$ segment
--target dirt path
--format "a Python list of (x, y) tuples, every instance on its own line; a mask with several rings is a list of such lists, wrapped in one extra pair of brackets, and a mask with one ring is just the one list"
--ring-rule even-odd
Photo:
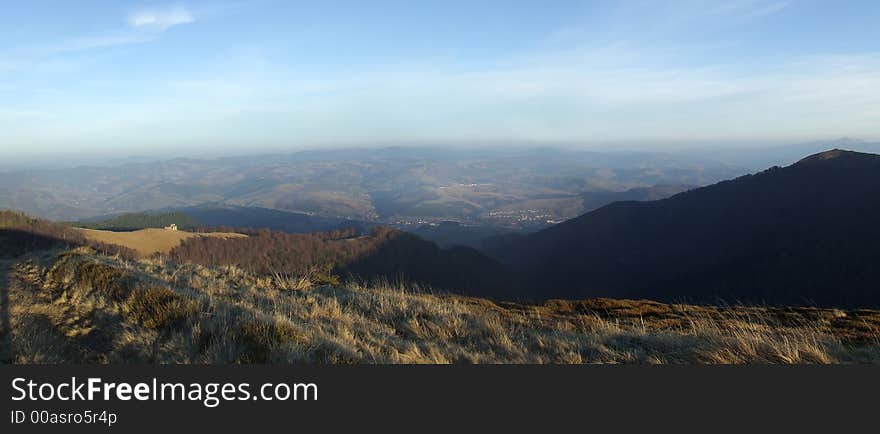
[(11, 360), (11, 345), (10, 324), (9, 301), (9, 290), (11, 273), (10, 270), (13, 262), (8, 260), (0, 260), (0, 363), (9, 363)]

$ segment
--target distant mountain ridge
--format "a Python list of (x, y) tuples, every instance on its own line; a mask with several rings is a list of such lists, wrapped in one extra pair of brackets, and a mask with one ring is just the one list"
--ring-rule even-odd
[(689, 191), (655, 202), (618, 202), (495, 248), (491, 253), (507, 265), (525, 272), (524, 282), (538, 298), (582, 298), (598, 296), (635, 296), (666, 300), (735, 301), (837, 305), (880, 305), (880, 224), (880, 156), (834, 149), (805, 158), (786, 168), (775, 167), (759, 173)]
[(300, 213), (256, 207), (245, 207), (222, 204), (205, 204), (205, 205), (181, 208), (175, 210), (193, 218), (204, 226), (225, 226), (245, 228), (263, 228), (292, 233), (302, 233), (323, 232), (342, 229), (353, 228), (360, 230), (367, 230), (376, 225), (376, 223), (344, 218), (317, 216)]
[(581, 194), (584, 204), (583, 212), (588, 212), (602, 207), (614, 202), (625, 201), (649, 201), (662, 199), (696, 187), (689, 185), (658, 185), (650, 187), (639, 187), (620, 192), (611, 192), (605, 191), (589, 192)]
[(445, 147), (324, 150), (219, 158), (177, 158), (159, 161), (115, 162), (97, 166), (23, 168), (0, 173), (0, 208), (19, 209), (37, 217), (65, 221), (79, 221), (96, 216), (185, 208), (205, 204), (219, 204), (261, 208), (393, 224), (400, 221), (410, 224), (427, 219), (467, 221), (471, 224), (498, 224), (497, 219), (482, 220), (495, 210), (511, 214), (500, 223), (515, 224), (521, 214), (538, 209), (559, 221), (578, 214), (568, 212), (580, 206), (579, 194), (585, 191), (617, 191), (660, 184), (703, 185), (743, 173), (740, 169), (704, 159), (649, 153), (603, 153), (558, 149), (454, 149)]

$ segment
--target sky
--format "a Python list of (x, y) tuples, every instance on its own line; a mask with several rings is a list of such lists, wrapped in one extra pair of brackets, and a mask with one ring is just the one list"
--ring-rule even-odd
[(880, 2), (874, 0), (837, 2), (821, 0), (639, 1), (379, 1), (75, 1), (7, 0), (0, 7), (0, 148), (8, 157), (83, 154), (201, 154), (365, 145), (552, 143), (613, 147), (637, 144), (646, 148), (680, 144), (717, 144), (755, 142), (790, 142), (842, 137), (880, 139)]

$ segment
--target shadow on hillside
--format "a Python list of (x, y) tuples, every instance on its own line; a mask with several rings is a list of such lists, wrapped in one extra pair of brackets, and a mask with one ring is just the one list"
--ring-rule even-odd
[(0, 260), (12, 260), (30, 252), (45, 250), (61, 245), (77, 244), (76, 241), (68, 240), (58, 236), (40, 234), (25, 230), (13, 229), (0, 229)]
[(11, 269), (16, 259), (28, 253), (50, 249), (62, 245), (69, 245), (70, 241), (55, 236), (39, 234), (25, 230), (11, 229), (0, 229), (0, 327), (3, 331), (0, 335), (0, 363), (10, 363), (13, 357), (13, 352), (11, 340), (11, 331), (10, 308), (11, 304), (10, 291), (12, 273)]
[(427, 285), (436, 290), (447, 291), (464, 295), (505, 299), (517, 299), (519, 293), (516, 289), (516, 280), (512, 277), (513, 273), (500, 263), (471, 248), (465, 247), (456, 247), (449, 249), (441, 249), (434, 244), (407, 233), (399, 233), (384, 240), (374, 249), (356, 257), (350, 262), (339, 268), (338, 273), (345, 275), (352, 275), (367, 281), (380, 280), (401, 280), (407, 282)]
[(312, 234), (295, 234), (266, 230), (221, 230), (247, 233), (248, 237), (226, 239), (207, 237), (194, 237), (186, 240), (171, 251), (168, 258), (177, 263), (194, 263), (209, 266), (233, 265), (257, 274), (270, 274), (307, 275), (316, 269), (331, 269), (332, 273), (341, 277), (352, 277), (368, 285), (379, 282), (397, 283), (402, 282), (438, 291), (511, 300), (520, 298), (514, 284), (518, 282), (510, 270), (498, 262), (471, 248), (459, 247), (444, 250), (418, 236), (384, 227), (376, 227), (368, 236), (352, 229)]
[(0, 259), (0, 363), (10, 363), (12, 358), (11, 343), (11, 334), (9, 300), (9, 268), (12, 262), (8, 260)]

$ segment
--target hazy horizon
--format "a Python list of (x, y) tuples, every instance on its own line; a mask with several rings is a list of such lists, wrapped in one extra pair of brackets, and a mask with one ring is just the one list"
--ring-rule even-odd
[[(711, 141), (690, 143), (686, 142), (627, 142), (600, 144), (525, 141), (515, 142), (459, 142), (445, 143), (433, 142), (411, 143), (314, 145), (310, 146), (245, 149), (241, 147), (206, 149), (181, 149), (165, 151), (129, 151), (125, 149), (86, 152), (78, 151), (39, 155), (9, 154), (0, 163), (0, 171), (10, 171), (34, 169), (72, 168), (81, 166), (110, 167), (130, 163), (146, 162), (155, 163), (180, 159), (209, 161), (230, 158), (248, 159), (279, 155), (294, 155), (301, 153), (359, 151), (380, 151), (392, 149), (405, 149), (431, 151), (473, 152), (478, 155), (481, 151), (506, 153), (529, 152), (547, 149), (556, 151), (594, 153), (602, 155), (625, 155), (629, 154), (666, 155), (673, 157), (690, 157), (727, 164), (751, 160), (759, 163), (742, 167), (752, 169), (764, 169), (765, 163), (787, 165), (811, 154), (837, 148), (859, 152), (880, 153), (880, 140), (869, 140), (862, 138), (839, 137), (827, 139), (795, 142), (781, 141)], [(787, 160), (781, 160), (779, 154), (787, 156)]]
[(880, 113), (880, 32), (874, 24), (880, 8), (876, 2), (847, 2), (846, 7), (813, 1), (743, 0), (731, 2), (556, 2), (550, 7), (539, 2), (454, 2), (409, 4), (403, 2), (304, 4), (270, 1), (248, 2), (19, 2), (5, 6), (0, 19), (4, 41), (0, 49), (0, 145), (22, 160), (53, 156), (206, 155), (279, 152), (303, 149), (422, 144), (571, 144), (597, 150), (640, 148), (644, 150), (757, 143), (785, 144), (840, 137), (877, 138)]

